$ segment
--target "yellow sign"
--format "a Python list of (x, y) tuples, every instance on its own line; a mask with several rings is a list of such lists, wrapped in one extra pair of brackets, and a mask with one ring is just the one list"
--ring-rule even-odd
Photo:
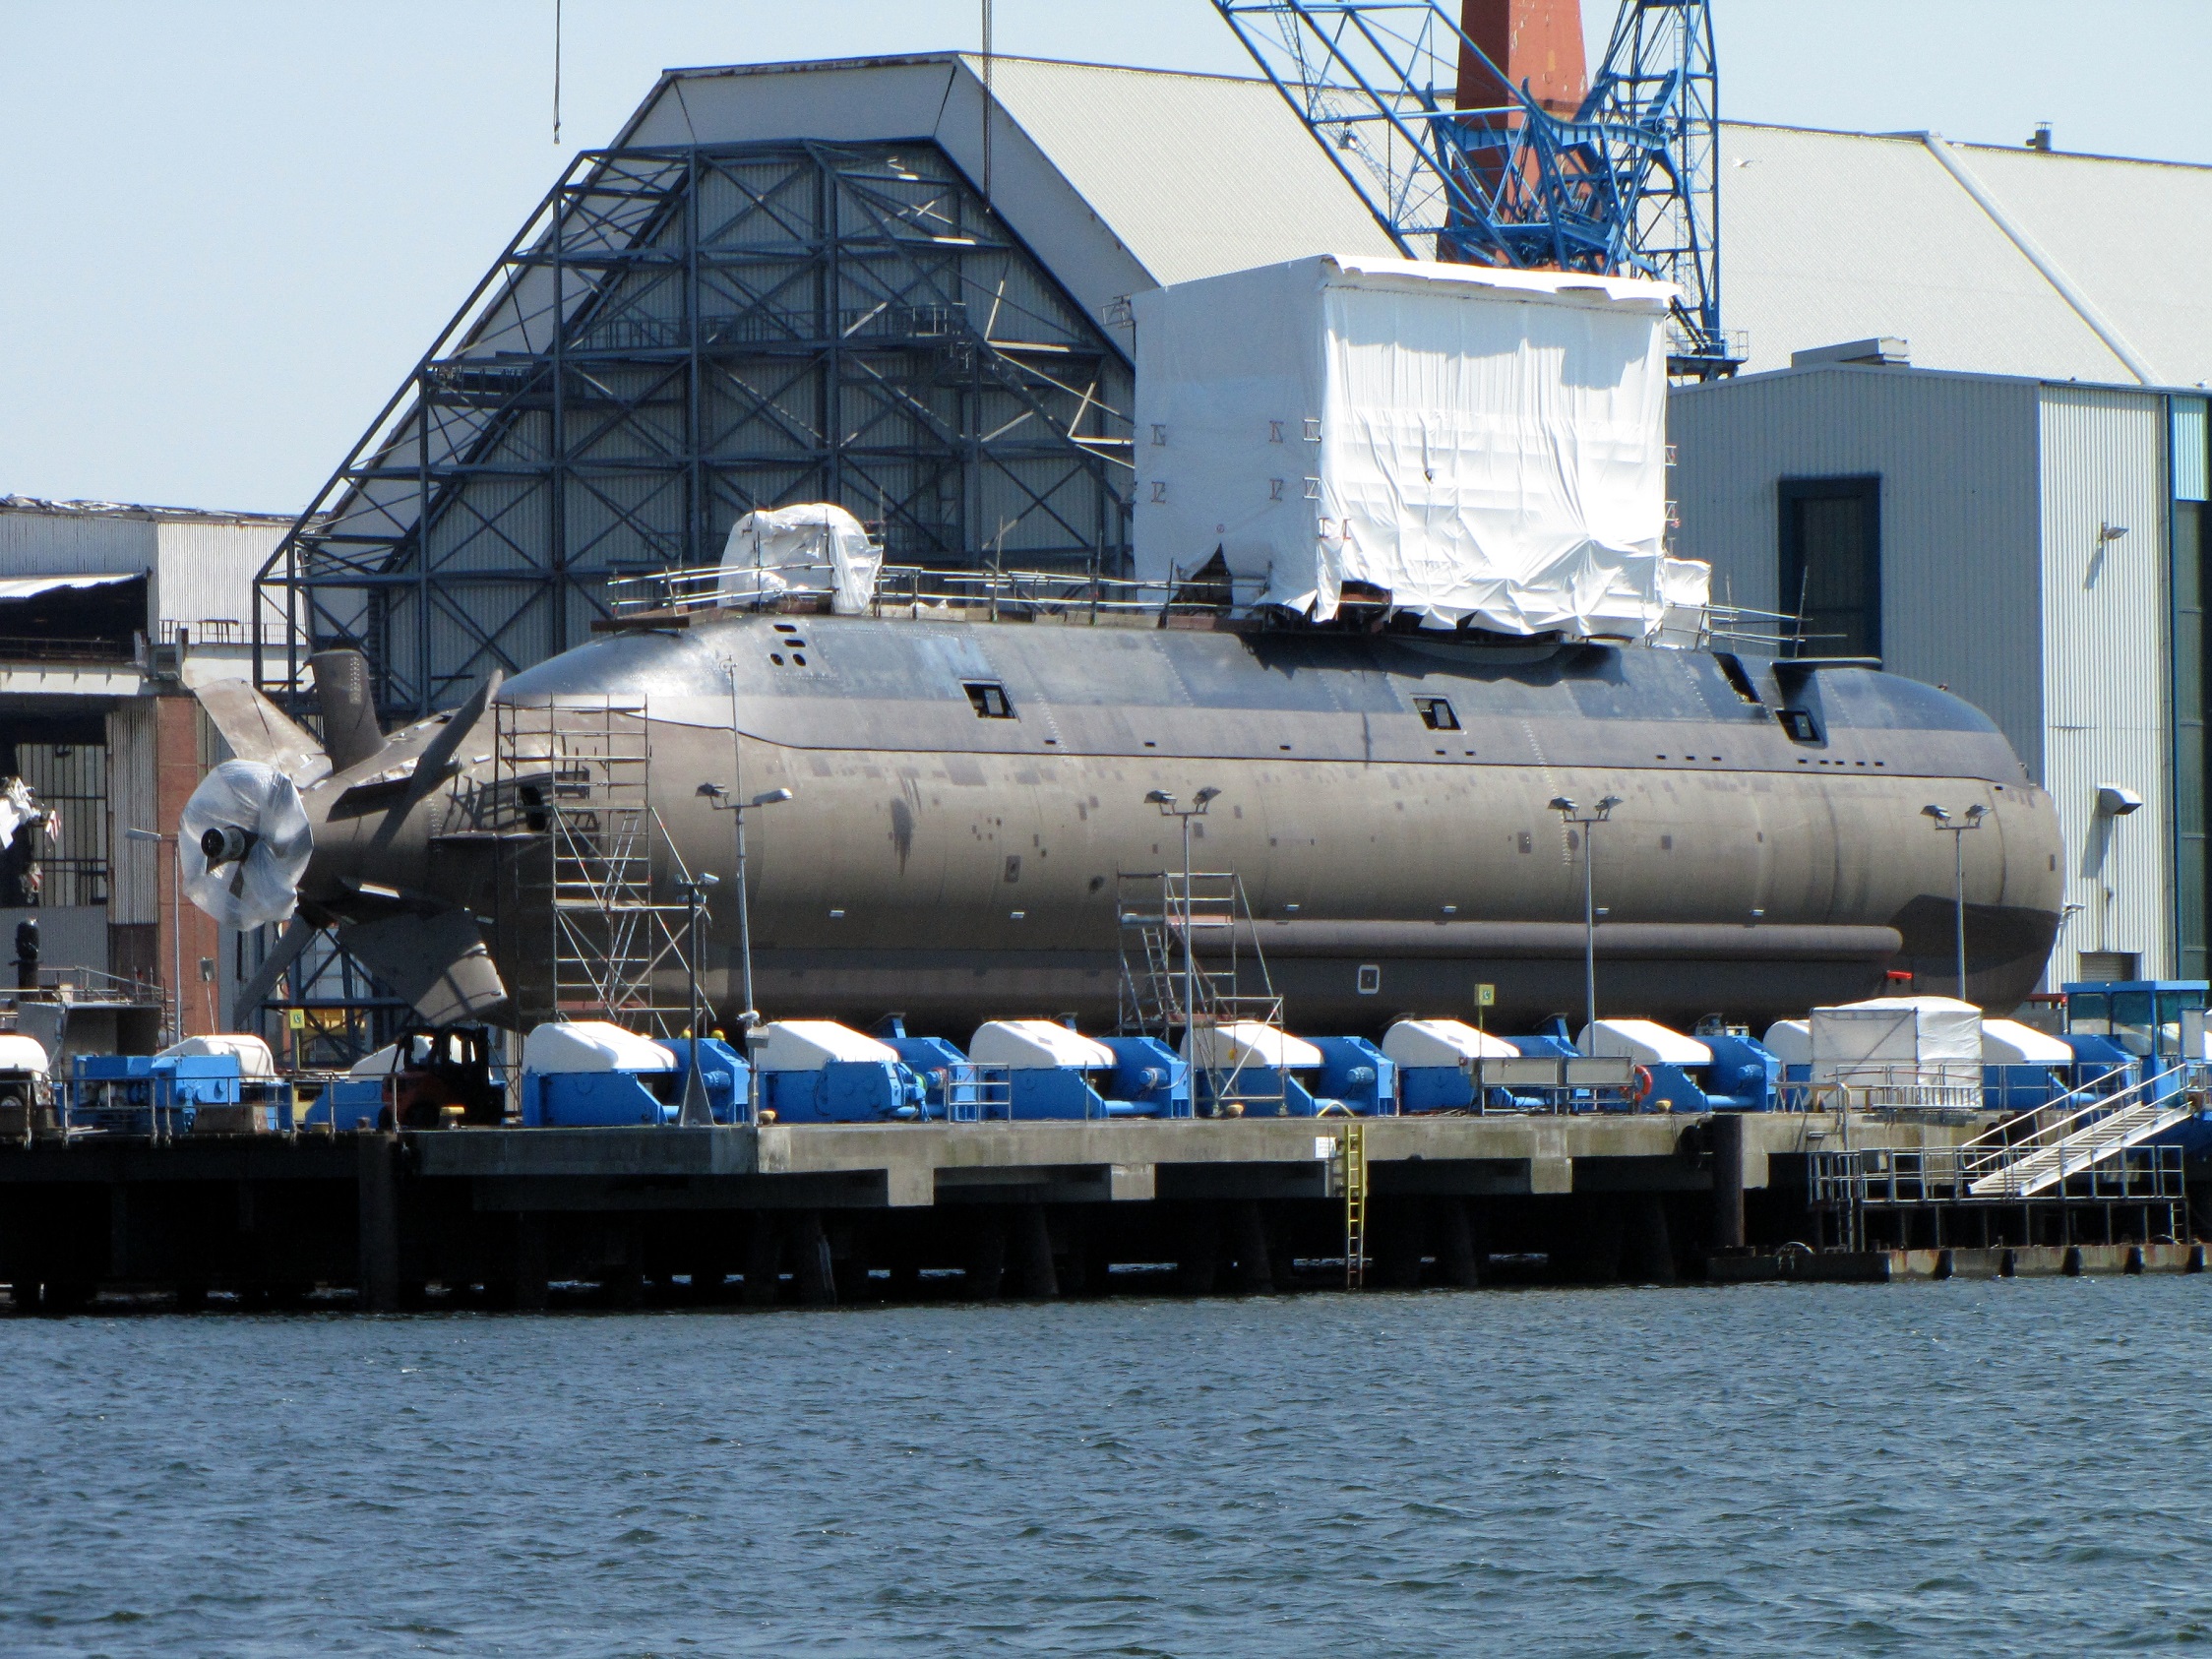
[(295, 1008), (287, 1012), (287, 1028), (293, 1031), (303, 1031), (306, 1027), (306, 1010)]
[(1478, 1008), (1493, 1008), (1496, 1003), (1496, 987), (1489, 983), (1477, 984), (1475, 1001)]

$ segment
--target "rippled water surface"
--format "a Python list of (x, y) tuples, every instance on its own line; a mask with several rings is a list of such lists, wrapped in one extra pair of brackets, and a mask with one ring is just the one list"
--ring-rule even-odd
[(2212, 1282), (2179, 1278), (1893, 1286), (1383, 1295), (601, 1317), (107, 1317), (0, 1322), (0, 1653), (936, 1654), (1922, 1654), (2161, 1651), (2212, 1643), (2212, 1549), (2205, 1518)]

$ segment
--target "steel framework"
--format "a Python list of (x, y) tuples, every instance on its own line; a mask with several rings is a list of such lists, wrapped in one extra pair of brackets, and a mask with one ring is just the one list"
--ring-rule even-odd
[[(1721, 328), (1717, 193), (1718, 89), (1711, 21), (1705, 0), (1624, 0), (1604, 61), (1573, 119), (1554, 117), (1506, 78), (1437, 0), (1215, 0), (1216, 7), (1405, 256), (1491, 265), (1653, 276), (1678, 285), (1672, 367), (1700, 377), (1731, 373), (1746, 353)], [(1492, 88), (1486, 101), (1459, 103), (1461, 87)]]
[(1007, 562), (1112, 578), (1127, 569), (1132, 372), (1127, 356), (1022, 246), (934, 143), (844, 146), (806, 142), (610, 150), (583, 154), (544, 199), (299, 520), (261, 573), (256, 603), (293, 644), (283, 663), (257, 659), (257, 680), (276, 696), (297, 686), (300, 650), (349, 641), (367, 651), (384, 712), (420, 714), (455, 703), (492, 667), (517, 671), (582, 641), (616, 578), (712, 562), (732, 522), (752, 508), (833, 500), (877, 526), (893, 561), (939, 567)]

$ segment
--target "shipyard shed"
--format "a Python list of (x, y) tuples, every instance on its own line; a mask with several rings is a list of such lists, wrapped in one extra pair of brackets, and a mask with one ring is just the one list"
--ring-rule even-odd
[(1941, 373), (1898, 364), (1820, 362), (1674, 392), (1669, 428), (1677, 449), (1678, 553), (1712, 562), (1716, 594), (1749, 609), (1803, 617), (1779, 626), (1786, 647), (1811, 655), (1877, 655), (1890, 670), (1947, 687), (1988, 711), (2058, 805), (2067, 848), (2067, 911), (2049, 980), (2204, 973), (2206, 948), (2203, 580), (2207, 399), (2200, 394), (2029, 377)]
[(1944, 141), (1935, 134), (1858, 135), (1734, 124), (1723, 129), (1722, 198), (1730, 326), (1748, 330), (1748, 371), (1731, 381), (1677, 387), (1670, 401), (1679, 554), (1712, 562), (1716, 594), (1753, 610), (1807, 615), (1782, 631), (1805, 654), (1877, 654), (1891, 670), (1945, 686), (1988, 710), (2058, 804), (2067, 847), (2067, 911), (2047, 983), (2146, 973), (2205, 974), (2208, 955), (2201, 593), (2211, 324), (2198, 298), (2212, 254), (2212, 167)]

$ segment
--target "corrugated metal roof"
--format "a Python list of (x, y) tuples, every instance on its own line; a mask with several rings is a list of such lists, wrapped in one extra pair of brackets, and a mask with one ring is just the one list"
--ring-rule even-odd
[[(1916, 366), (2127, 385), (2137, 377), (1917, 135), (1873, 135), (1728, 123), (1722, 134), (1721, 202), (1725, 324), (1749, 332), (1751, 370), (1786, 367), (1794, 350), (1875, 335), (1908, 338)], [(1280, 95), (1264, 80), (1001, 57), (993, 62), (993, 93), (1013, 129), (997, 142), (995, 192), (1003, 212), (1085, 304), (1100, 312), (1134, 280), (1180, 281), (1322, 253), (1389, 255), (1393, 245)], [(2014, 228), (2023, 232), (2166, 386), (2212, 381), (2212, 326), (2195, 300), (2212, 261), (2212, 167), (1961, 145), (1951, 151)], [(950, 54), (681, 71), (663, 81), (624, 135), (647, 142), (781, 137), (932, 137), (973, 177), (980, 167), (980, 58)], [(665, 95), (679, 82), (689, 91), (681, 107)]]
[(1875, 137), (1730, 124), (1723, 132), (1721, 221), (1723, 313), (1727, 328), (1749, 331), (1750, 371), (1788, 367), (1793, 350), (1886, 334), (1909, 339), (1914, 366), (2131, 384), (2135, 377), (1916, 137)]
[[(1396, 248), (1274, 88), (1258, 79), (1153, 72), (1019, 59), (996, 59), (992, 67), (995, 97), (1159, 283), (1165, 284), (1325, 253), (1395, 256)], [(979, 77), (980, 59), (961, 60)]]
[[(993, 131), (993, 205), (1079, 301), (1103, 319), (1115, 299), (1148, 287), (1327, 252), (1393, 255), (1390, 240), (1272, 87), (1257, 79), (1159, 72), (1018, 58), (996, 58), (991, 69), (1000, 121)], [(850, 142), (931, 139), (974, 181), (982, 178), (982, 60), (967, 54), (947, 54), (683, 70), (665, 77), (617, 141), (646, 145), (812, 139)]]
[(2148, 364), (2158, 384), (2189, 386), (2212, 382), (2212, 322), (2206, 309), (2207, 272), (2212, 272), (2212, 167), (1957, 145), (1959, 157), (2075, 284), (2084, 290)]

